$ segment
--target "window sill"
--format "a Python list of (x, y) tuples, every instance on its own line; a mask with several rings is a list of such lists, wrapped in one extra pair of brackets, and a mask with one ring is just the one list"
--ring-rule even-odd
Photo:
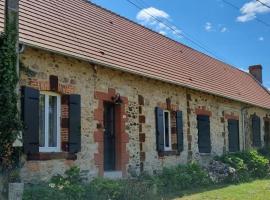
[(159, 157), (170, 156), (179, 156), (180, 154), (180, 152), (175, 150), (171, 150), (173, 151), (166, 151), (158, 152)]
[(77, 158), (76, 154), (65, 152), (59, 152), (43, 153), (39, 152), (41, 153), (30, 154), (27, 156), (27, 160), (37, 160), (41, 161), (54, 160), (61, 159), (72, 160), (76, 160)]

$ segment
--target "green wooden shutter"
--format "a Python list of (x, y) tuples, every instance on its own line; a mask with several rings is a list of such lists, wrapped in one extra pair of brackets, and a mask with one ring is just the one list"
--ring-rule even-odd
[(239, 145), (239, 121), (237, 120), (229, 119), (228, 122), (228, 131), (229, 149), (230, 152), (236, 152), (240, 150)]
[(75, 153), (80, 152), (81, 148), (81, 97), (82, 96), (73, 94), (69, 96), (69, 152), (71, 153)]
[(264, 127), (265, 133), (264, 138), (265, 146), (269, 146), (270, 142), (270, 125), (269, 121), (265, 121), (264, 123), (265, 123)]
[(161, 152), (164, 151), (164, 113), (162, 109), (157, 107), (156, 107), (155, 111), (156, 115), (156, 139), (157, 151)]
[(22, 87), (21, 105), (22, 113), (22, 119), (24, 124), (23, 137), (23, 145), (24, 153), (26, 154), (30, 154), (39, 152), (39, 91), (35, 89), (27, 87)]
[(176, 126), (177, 134), (178, 150), (179, 152), (183, 151), (184, 142), (183, 141), (183, 118), (182, 111), (177, 111), (176, 114)]
[(252, 118), (252, 130), (253, 142), (253, 146), (256, 147), (261, 147), (261, 122), (260, 117), (259, 117), (255, 115)]
[(210, 123), (209, 116), (202, 115), (198, 115), (197, 118), (198, 126), (197, 124), (198, 132), (198, 144), (199, 152), (202, 153), (209, 153), (211, 152), (211, 148), (210, 131)]

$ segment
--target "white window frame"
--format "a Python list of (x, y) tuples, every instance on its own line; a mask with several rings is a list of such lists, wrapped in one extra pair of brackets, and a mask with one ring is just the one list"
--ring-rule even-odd
[[(60, 141), (61, 139), (60, 130), (61, 108), (60, 95), (56, 93), (50, 92), (43, 92), (43, 91), (39, 93), (46, 96), (45, 97), (45, 147), (39, 147), (39, 152), (60, 152), (60, 146), (61, 142)], [(48, 145), (49, 139), (49, 131), (48, 133), (49, 125), (49, 96), (53, 96), (57, 97), (57, 146), (55, 147), (49, 147), (49, 143)]]
[[(169, 110), (164, 110), (163, 113), (163, 117), (164, 115), (163, 119), (164, 131), (163, 130), (164, 142), (164, 150), (166, 151), (170, 151), (172, 150), (171, 135), (171, 114)], [(168, 127), (169, 131), (168, 129), (169, 133), (169, 147), (166, 147), (166, 143), (165, 128), (165, 113), (168, 113)]]

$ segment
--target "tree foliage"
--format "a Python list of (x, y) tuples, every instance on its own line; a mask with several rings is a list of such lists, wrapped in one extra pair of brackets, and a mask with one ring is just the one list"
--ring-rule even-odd
[(18, 36), (16, 32), (16, 24), (11, 24), (7, 23), (5, 30), (5, 32), (0, 35), (0, 171), (4, 171), (9, 169), (13, 167), (14, 161), (13, 157), (14, 151), (13, 144), (17, 137), (21, 128), (21, 124), (19, 116), (18, 107), (18, 103), (17, 86), (18, 82), (17, 63), (17, 52), (16, 45)]

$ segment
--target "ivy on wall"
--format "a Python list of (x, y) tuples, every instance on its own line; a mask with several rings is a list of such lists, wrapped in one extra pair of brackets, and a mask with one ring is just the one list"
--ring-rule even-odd
[(7, 23), (5, 30), (5, 32), (0, 35), (0, 172), (12, 169), (14, 165), (15, 161), (15, 148), (13, 148), (13, 142), (17, 139), (19, 132), (22, 127), (19, 115), (18, 106), (17, 83), (18, 85), (17, 60), (17, 52), (16, 45), (18, 34), (16, 30), (16, 24)]

